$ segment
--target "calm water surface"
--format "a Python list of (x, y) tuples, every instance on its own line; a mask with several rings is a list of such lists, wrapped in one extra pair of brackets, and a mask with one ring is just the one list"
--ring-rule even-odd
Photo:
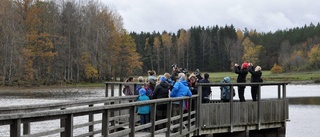
[[(318, 137), (320, 133), (319, 125), (320, 121), (319, 115), (320, 115), (320, 104), (302, 104), (300, 105), (289, 105), (289, 117), (290, 121), (287, 122), (286, 135), (288, 137)], [(74, 92), (72, 96), (64, 96), (65, 93), (57, 95), (53, 98), (51, 97), (42, 98), (31, 96), (0, 96), (1, 107), (2, 106), (23, 105), (40, 104), (69, 101), (72, 100), (80, 100), (92, 98), (98, 98), (104, 96), (104, 87), (99, 88), (93, 88), (83, 89), (85, 88), (69, 90), (66, 92)], [(320, 97), (320, 85), (287, 85), (287, 97)], [(276, 86), (267, 86), (262, 88), (262, 92), (261, 94), (262, 98), (276, 98), (278, 94)], [(42, 125), (51, 125), (50, 128), (54, 129), (59, 127), (58, 121), (48, 121), (50, 122), (34, 123), (31, 124), (31, 132), (40, 132)], [(9, 136), (8, 126), (0, 126), (0, 136), (2, 137)], [(212, 88), (213, 92), (211, 96), (212, 99), (220, 99), (220, 92), (219, 88)], [(245, 94), (246, 99), (251, 100), (250, 87), (246, 87)], [(78, 117), (74, 120), (78, 125), (82, 121), (87, 121), (87, 117)], [(234, 100), (238, 100), (237, 94)], [(77, 129), (80, 130), (88, 130), (86, 129)], [(53, 137), (58, 135), (52, 135)], [(77, 131), (75, 129), (75, 134)]]

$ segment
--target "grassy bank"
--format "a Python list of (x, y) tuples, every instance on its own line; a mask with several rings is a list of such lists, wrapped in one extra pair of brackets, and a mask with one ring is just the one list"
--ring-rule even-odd
[[(263, 71), (262, 73), (262, 77), (265, 83), (266, 82), (275, 82), (279, 81), (284, 82), (290, 82), (294, 84), (316, 83), (320, 83), (320, 71), (297, 72), (295, 72), (274, 74), (269, 71)], [(105, 86), (102, 82), (99, 82), (95, 83), (86, 83), (66, 84), (60, 84), (48, 86), (35, 86), (40, 88), (43, 87), (62, 88), (60, 87), (67, 88), (71, 88), (92, 87), (98, 87)], [(210, 81), (213, 82), (221, 82), (221, 81), (225, 76), (229, 76), (231, 78), (231, 82), (236, 82), (237, 75), (233, 72), (211, 72), (209, 73), (210, 77)], [(11, 86), (9, 87), (22, 88), (26, 88), (23, 86)], [(248, 74), (247, 79), (247, 81), (250, 81), (251, 74)], [(0, 89), (6, 88), (6, 86), (0, 86)], [(136, 78), (139, 76), (133, 76)], [(202, 76), (203, 74), (205, 72), (202, 72)], [(146, 77), (148, 76), (143, 76)]]
[[(263, 71), (262, 73), (262, 77), (265, 83), (266, 82), (275, 82), (279, 81), (283, 82), (300, 83), (320, 83), (320, 71), (299, 72), (282, 73), (274, 74), (270, 72), (272, 71)], [(221, 82), (221, 81), (225, 76), (229, 76), (231, 78), (231, 82), (235, 82), (238, 75), (233, 72), (211, 72), (209, 73), (210, 77), (210, 81), (213, 82)], [(103, 82), (101, 83), (83, 83), (71, 85), (68, 86), (88, 87), (100, 87)], [(251, 74), (249, 73), (247, 76), (247, 81), (250, 81)], [(137, 78), (139, 76), (134, 76), (134, 78)], [(144, 76), (145, 78), (148, 76)]]
[[(293, 72), (281, 73), (275, 74), (270, 72), (272, 71), (263, 71), (262, 73), (262, 77), (265, 82), (285, 81), (290, 82), (297, 83), (301, 82), (302, 83), (308, 82), (309, 83), (320, 83), (320, 71), (316, 71), (300, 72)], [(213, 82), (219, 82), (224, 78), (222, 77), (228, 76), (231, 78), (232, 82), (235, 82), (238, 75), (233, 72), (216, 72), (214, 73), (209, 73), (210, 77), (210, 80)], [(247, 79), (250, 80), (251, 74), (248, 74)]]

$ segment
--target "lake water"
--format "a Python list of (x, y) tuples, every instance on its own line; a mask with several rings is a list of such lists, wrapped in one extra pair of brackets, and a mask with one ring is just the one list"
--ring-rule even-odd
[[(289, 121), (287, 122), (286, 135), (288, 137), (318, 137), (320, 133), (319, 123), (320, 123), (319, 115), (320, 113), (320, 104), (307, 103), (309, 104), (301, 104), (289, 105)], [(1, 107), (2, 106), (20, 105), (37, 104), (52, 103), (57, 102), (61, 102), (73, 100), (81, 100), (91, 98), (96, 98), (103, 97), (105, 92), (103, 87), (99, 88), (90, 88), (64, 89), (60, 89), (59, 93), (52, 92), (52, 94), (56, 94), (54, 98), (50, 97), (37, 97), (29, 93), (25, 95), (32, 95), (30, 96), (0, 96)], [(304, 97), (319, 97), (320, 100), (320, 85), (287, 85), (287, 98)], [(265, 86), (267, 87), (262, 87), (262, 91), (261, 95), (263, 99), (266, 98), (276, 98), (278, 94), (276, 86)], [(9, 136), (8, 126), (0, 126), (0, 136), (3, 137)], [(212, 88), (213, 92), (211, 96), (212, 99), (220, 99), (220, 90), (217, 88)], [(38, 132), (42, 124), (33, 123), (31, 126), (32, 127), (31, 132)], [(245, 96), (247, 100), (251, 100), (250, 87), (247, 87), (245, 91)], [(32, 89), (32, 93), (33, 92), (37, 93), (47, 89)], [(48, 125), (54, 125), (55, 121), (50, 121), (44, 124)], [(77, 117), (80, 119), (86, 119), (86, 117)], [(238, 100), (237, 94), (234, 99)], [(56, 127), (51, 128), (57, 128), (60, 126), (56, 124)], [(73, 120), (76, 122), (79, 120)]]

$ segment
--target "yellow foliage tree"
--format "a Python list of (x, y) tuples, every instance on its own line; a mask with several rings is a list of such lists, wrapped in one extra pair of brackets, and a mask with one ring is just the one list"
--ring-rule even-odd
[(239, 29), (238, 28), (236, 32), (238, 40), (242, 41), (244, 38), (243, 32)]
[(120, 75), (121, 78), (123, 78), (129, 75), (133, 74), (134, 70), (137, 69), (141, 69), (142, 65), (142, 63), (140, 60), (141, 57), (140, 56), (136, 51), (136, 45), (133, 38), (124, 31), (121, 36), (121, 40), (119, 48), (120, 48), (119, 52), (117, 55), (117, 70)]
[(89, 53), (85, 52), (83, 52), (82, 55), (82, 59), (81, 61), (83, 65), (85, 73), (84, 71), (84, 73), (87, 79), (91, 79), (98, 78), (98, 70), (92, 66), (92, 64), (90, 62), (90, 57)]
[(309, 61), (310, 65), (316, 68), (319, 68), (320, 60), (320, 44), (316, 44), (318, 45), (313, 46), (309, 52), (308, 54), (309, 58)]
[(290, 63), (289, 67), (290, 65), (290, 70), (295, 70), (297, 71), (305, 69), (304, 67), (309, 64), (306, 63), (308, 62), (303, 51), (301, 50), (295, 50), (290, 56), (289, 63)]
[(34, 80), (34, 71), (32, 65), (33, 65), (33, 61), (30, 59), (31, 53), (32, 55), (31, 50), (26, 49), (22, 49), (22, 56), (25, 57), (26, 57), (23, 65), (22, 79), (23, 81), (27, 81)]
[(244, 54), (242, 58), (243, 61), (247, 61), (252, 63), (255, 64), (259, 63), (260, 59), (259, 61), (259, 55), (262, 49), (262, 45), (257, 45), (257, 46), (252, 42), (251, 41), (248, 37), (246, 37), (243, 42), (242, 44), (244, 47)]
[(274, 64), (271, 70), (272, 73), (282, 73), (283, 72), (283, 68), (279, 65), (278, 64)]
[[(46, 74), (50, 73), (52, 61), (53, 61), (53, 57), (57, 54), (54, 50), (54, 45), (52, 41), (52, 36), (48, 33), (44, 29), (50, 26), (46, 26), (47, 22), (46, 18), (42, 15), (46, 10), (44, 2), (37, 0), (25, 0), (21, 1), (17, 1), (17, 5), (19, 6), (21, 14), (23, 18), (22, 22), (25, 27), (26, 39), (26, 43), (22, 50), (28, 51), (28, 54), (23, 54), (25, 62), (24, 71), (24, 75), (32, 75), (29, 73), (38, 73), (38, 74), (33, 74), (33, 76), (49, 76), (47, 75), (38, 75), (41, 73), (46, 73)], [(31, 71), (26, 71), (34, 69)]]

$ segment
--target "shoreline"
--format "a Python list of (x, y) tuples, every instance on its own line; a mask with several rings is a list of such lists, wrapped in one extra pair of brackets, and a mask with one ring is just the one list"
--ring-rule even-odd
[(92, 86), (84, 87), (72, 86), (68, 87), (64, 86), (44, 86), (40, 87), (0, 87), (0, 96), (15, 96), (34, 97), (52, 97), (71, 96), (81, 96), (87, 94), (94, 94), (98, 91), (96, 90), (104, 90), (105, 88), (104, 86), (98, 87), (90, 87)]
[[(87, 94), (92, 94), (98, 91), (104, 91), (105, 89), (105, 85), (101, 83), (101, 86), (96, 86), (98, 85), (92, 86), (77, 86), (73, 85), (67, 86), (60, 86), (56, 85), (52, 86), (29, 87), (15, 86), (1, 86), (0, 89), (0, 96), (14, 96), (35, 97), (53, 97), (58, 96), (56, 97), (67, 96), (77, 96)], [(287, 85), (319, 85), (319, 83), (315, 83), (312, 81), (292, 81)], [(268, 81), (264, 83), (272, 82), (270, 81)], [(275, 82), (276, 81), (272, 81), (273, 82)]]

